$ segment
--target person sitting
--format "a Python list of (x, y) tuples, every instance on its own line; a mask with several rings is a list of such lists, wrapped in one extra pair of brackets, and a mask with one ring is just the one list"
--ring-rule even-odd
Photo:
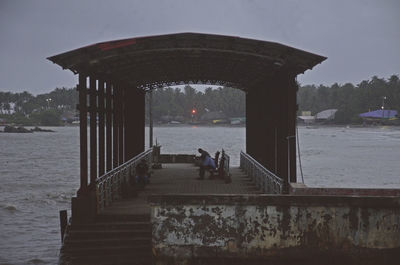
[(203, 180), (204, 178), (205, 171), (208, 170), (210, 173), (210, 178), (214, 177), (213, 176), (213, 172), (214, 172), (216, 168), (214, 160), (211, 158), (208, 152), (200, 148), (199, 147), (198, 152), (201, 154), (200, 159), (200, 163), (199, 180)]
[(218, 151), (215, 153), (214, 160), (216, 168), (220, 167), (219, 166), (219, 160), (220, 152)]
[(146, 187), (144, 186), (149, 183), (149, 171), (148, 173), (149, 168), (145, 159), (142, 159), (138, 165), (137, 163), (136, 170), (136, 184), (137, 184), (142, 187)]

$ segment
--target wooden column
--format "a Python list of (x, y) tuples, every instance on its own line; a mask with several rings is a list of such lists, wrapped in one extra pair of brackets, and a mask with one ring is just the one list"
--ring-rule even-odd
[(119, 148), (118, 146), (119, 154), (118, 153), (119, 160), (119, 165), (123, 164), (125, 162), (124, 157), (124, 122), (125, 124), (124, 115), (124, 106), (127, 99), (125, 99), (124, 95), (125, 87), (122, 87), (118, 92), (118, 103), (119, 101), (118, 107), (118, 111), (119, 117), (118, 122), (119, 120), (118, 127), (119, 125), (118, 131), (119, 135), (118, 136), (118, 140)]
[(112, 87), (111, 82), (108, 81), (106, 84), (106, 172), (110, 171), (112, 168), (112, 116)]
[[(297, 112), (296, 97), (297, 87), (295, 81), (295, 76), (291, 75), (287, 72), (283, 72), (277, 76), (277, 90), (279, 93), (279, 114), (277, 122), (278, 126), (278, 175), (283, 178), (287, 182), (296, 182), (297, 178), (296, 173), (296, 110)], [(290, 174), (290, 180), (288, 178)]]
[(297, 150), (296, 146), (297, 146), (296, 130), (297, 112), (298, 108), (297, 101), (297, 96), (298, 86), (294, 75), (288, 77), (288, 83), (289, 81), (288, 87), (289, 91), (288, 96), (288, 119), (287, 117), (288, 125), (288, 135), (291, 137), (290, 142), (290, 182), (297, 182), (297, 167), (296, 154)]
[(260, 139), (260, 147), (262, 147), (258, 157), (260, 163), (264, 165), (266, 168), (272, 172), (277, 173), (277, 129), (276, 118), (279, 114), (279, 103), (277, 89), (274, 81), (269, 80), (260, 84), (257, 90), (258, 108), (258, 120), (261, 125), (259, 130), (261, 134), (257, 137)]
[[(280, 177), (286, 182), (296, 182), (296, 110), (297, 112), (296, 97), (297, 85), (295, 82), (295, 76), (290, 74), (290, 72), (283, 70), (272, 78), (250, 89), (246, 96), (246, 149), (248, 153), (265, 167)], [(290, 174), (290, 180), (288, 179)]]
[[(265, 111), (266, 98), (265, 97), (264, 88), (260, 87), (252, 87), (246, 95), (246, 135), (247, 151), (252, 157), (265, 166), (265, 161), (261, 160), (264, 156), (265, 152), (267, 152), (265, 143), (267, 140), (265, 133), (268, 124), (265, 117), (272, 114)], [(268, 166), (267, 169), (271, 170)]]
[(256, 122), (254, 112), (255, 108), (254, 97), (253, 98), (254, 93), (252, 91), (248, 91), (247, 93), (246, 91), (246, 153), (247, 153), (254, 158), (255, 152), (256, 143), (257, 139), (255, 137), (255, 130), (256, 130), (255, 126)]
[(266, 104), (265, 91), (265, 87), (257, 87), (251, 92), (253, 93), (254, 105), (255, 111), (254, 109), (253, 115), (256, 117), (252, 120), (256, 121), (254, 126), (255, 128), (254, 138), (256, 142), (255, 145), (256, 145), (254, 153), (256, 160), (266, 167), (269, 171), (271, 168), (265, 162), (265, 155), (268, 151), (266, 143), (268, 140), (267, 136), (265, 133), (267, 130), (267, 126), (269, 126), (267, 117), (274, 114), (266, 112), (265, 106)]
[(79, 104), (78, 106), (80, 118), (80, 187), (78, 191), (78, 195), (82, 194), (82, 193), (86, 192), (88, 184), (88, 158), (87, 135), (87, 76), (83, 74), (79, 74), (79, 82), (78, 86), (79, 96)]
[(152, 100), (153, 95), (153, 91), (151, 89), (149, 92), (149, 148), (152, 148), (153, 146), (153, 117), (152, 113), (153, 107), (153, 98)]
[(119, 153), (119, 143), (118, 139), (119, 135), (118, 128), (119, 130), (119, 115), (118, 110), (119, 112), (118, 104), (119, 106), (118, 95), (118, 88), (114, 83), (113, 88), (113, 94), (112, 98), (113, 98), (112, 104), (113, 114), (113, 168), (114, 168), (118, 167), (119, 163), (118, 157)]
[(125, 144), (125, 157), (127, 161), (132, 158), (138, 154), (144, 151), (145, 139), (145, 92), (134, 87), (126, 89), (124, 99), (128, 102), (125, 107)]
[(90, 185), (94, 187), (97, 176), (97, 124), (96, 120), (97, 114), (97, 95), (96, 80), (94, 77), (90, 77), (89, 99), (90, 105), (89, 111), (90, 113)]
[(104, 80), (99, 80), (98, 83), (98, 115), (99, 119), (98, 126), (99, 132), (98, 134), (99, 138), (98, 142), (99, 150), (99, 162), (98, 175), (101, 176), (105, 173), (105, 97), (104, 84)]

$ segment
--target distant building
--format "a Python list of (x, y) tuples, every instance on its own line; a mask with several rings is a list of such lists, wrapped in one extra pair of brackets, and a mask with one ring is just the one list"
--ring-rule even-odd
[(175, 116), (173, 119), (173, 121), (176, 121), (180, 123), (184, 122), (185, 118), (183, 116), (179, 115)]
[(78, 117), (76, 112), (74, 111), (65, 111), (61, 116), (61, 120), (65, 123), (71, 123), (75, 121), (79, 120), (79, 117)]
[(246, 122), (246, 118), (244, 117), (236, 117), (228, 119), (230, 120), (230, 124), (233, 125), (245, 124)]
[(183, 116), (179, 115), (175, 116), (169, 115), (164, 115), (160, 117), (160, 122), (163, 123), (171, 123), (176, 124), (184, 122), (184, 120), (185, 120)]
[(306, 115), (304, 116), (299, 116), (298, 115), (297, 120), (299, 124), (311, 124), (315, 122), (315, 117), (310, 115)]
[(211, 111), (202, 115), (201, 118), (202, 121), (206, 121), (211, 122), (215, 120), (226, 120), (227, 118), (227, 116), (221, 111)]
[(398, 114), (397, 110), (384, 110), (378, 109), (380, 110), (376, 110), (364, 113), (359, 114), (359, 115), (364, 121), (368, 122), (372, 122), (384, 120), (394, 120), (398, 119)]
[(318, 122), (324, 122), (333, 120), (335, 117), (335, 115), (338, 110), (336, 109), (330, 109), (319, 112), (315, 116), (315, 120)]
[(297, 117), (297, 123), (300, 124), (311, 124), (315, 122), (315, 117), (311, 115), (311, 111), (301, 111), (301, 115)]
[(160, 117), (161, 122), (166, 123), (167, 123), (173, 120), (173, 116), (169, 115), (164, 115)]

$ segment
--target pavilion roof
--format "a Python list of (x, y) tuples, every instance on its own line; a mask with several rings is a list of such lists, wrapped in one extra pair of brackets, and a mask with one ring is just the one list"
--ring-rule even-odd
[(48, 58), (51, 61), (59, 65), (64, 69), (68, 69), (74, 72), (95, 76), (100, 79), (109, 80), (130, 86), (142, 87), (146, 89), (161, 86), (188, 83), (214, 84), (234, 87), (246, 90), (261, 82), (270, 78), (278, 72), (283, 71), (296, 75), (304, 72), (325, 60), (325, 57), (274, 42), (270, 42), (237, 37), (196, 33), (179, 33), (173, 34), (145, 37), (139, 37), (98, 43), (59, 54)]

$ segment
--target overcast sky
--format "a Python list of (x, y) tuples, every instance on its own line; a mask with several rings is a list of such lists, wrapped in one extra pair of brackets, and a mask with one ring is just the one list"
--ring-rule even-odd
[(330, 1), (318, 0), (314, 1), (296, 0), (289, 1), (249, 0), (193, 0), (101, 1), (69, 0), (65, 1), (49, 0), (0, 0), (0, 91), (20, 92), (25, 90), (35, 94), (50, 92), (57, 87), (74, 87), (78, 79), (73, 74), (46, 60), (46, 57), (94, 43), (121, 38), (183, 32), (197, 32), (230, 35), (277, 42), (329, 57), (326, 61), (297, 78), (301, 84), (327, 84), (352, 82), (356, 84), (375, 75), (386, 78), (400, 72), (400, 0), (338, 0)]

